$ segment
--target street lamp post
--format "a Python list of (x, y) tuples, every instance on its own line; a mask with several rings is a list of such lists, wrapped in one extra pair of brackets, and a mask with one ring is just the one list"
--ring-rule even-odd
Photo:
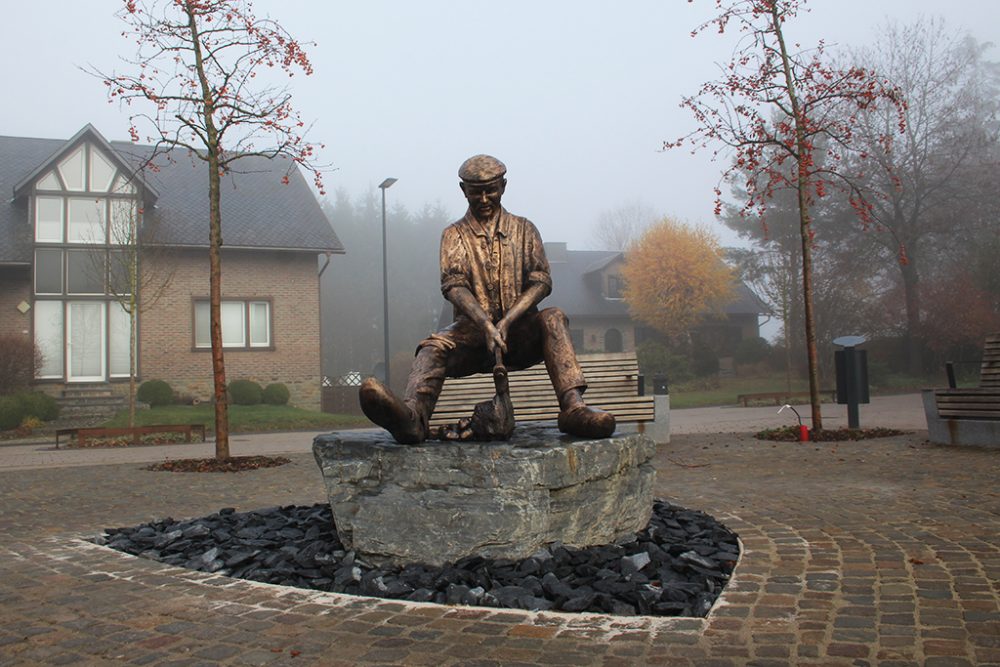
[(388, 299), (387, 243), (386, 224), (386, 190), (396, 182), (397, 178), (386, 178), (379, 186), (382, 197), (382, 233), (383, 275), (383, 322), (384, 344), (384, 377), (385, 385), (389, 388), (390, 382), (389, 330)]

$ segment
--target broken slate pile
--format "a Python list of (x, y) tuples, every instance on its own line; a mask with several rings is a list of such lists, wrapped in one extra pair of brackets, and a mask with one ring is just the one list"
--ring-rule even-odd
[(93, 541), (124, 552), (176, 566), (243, 579), (340, 593), (446, 604), (628, 615), (705, 616), (731, 575), (740, 553), (736, 535), (709, 515), (656, 500), (649, 526), (622, 543), (582, 548), (552, 544), (519, 561), (471, 556), (437, 568), (420, 564), (374, 566), (344, 547), (337, 537), (329, 505), (273, 507), (239, 514), (230, 507), (205, 517), (182, 521), (168, 519), (134, 527), (109, 529)]

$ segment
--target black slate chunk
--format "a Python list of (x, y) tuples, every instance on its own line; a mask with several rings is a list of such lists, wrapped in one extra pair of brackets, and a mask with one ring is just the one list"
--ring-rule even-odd
[(732, 573), (739, 554), (737, 536), (706, 514), (656, 501), (648, 527), (619, 543), (583, 548), (552, 544), (520, 561), (470, 556), (438, 568), (416, 563), (401, 567), (375, 566), (339, 542), (329, 505), (272, 507), (239, 514), (229, 507), (209, 516), (178, 522), (170, 518), (140, 526), (108, 529), (94, 541), (117, 550), (174, 565), (245, 579), (342, 593), (429, 602), (536, 610), (556, 609), (567, 612), (598, 612), (625, 615), (705, 616)]

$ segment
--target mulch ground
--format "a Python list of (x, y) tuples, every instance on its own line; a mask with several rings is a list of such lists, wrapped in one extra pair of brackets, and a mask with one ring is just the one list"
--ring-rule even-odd
[[(860, 429), (849, 429), (845, 428), (833, 429), (825, 429), (818, 431), (809, 431), (810, 441), (819, 442), (854, 441), (902, 435), (906, 433), (897, 429), (878, 427)], [(795, 426), (787, 426), (779, 428), (767, 429), (756, 433), (755, 437), (760, 440), (783, 441), (795, 442), (799, 440), (799, 428)]]
[(278, 456), (242, 456), (223, 459), (210, 458), (206, 459), (182, 459), (166, 461), (151, 465), (144, 469), (151, 471), (229, 473), (246, 471), (279, 466), (291, 463), (289, 458)]

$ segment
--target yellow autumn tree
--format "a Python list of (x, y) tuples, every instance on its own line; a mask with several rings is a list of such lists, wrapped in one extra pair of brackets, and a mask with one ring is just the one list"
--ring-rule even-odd
[(734, 293), (734, 276), (732, 270), (723, 262), (717, 237), (703, 226), (693, 228), (669, 218), (665, 218), (647, 229), (627, 253), (622, 275), (625, 281), (624, 298), (633, 317), (670, 337), (684, 335), (707, 315), (720, 312), (723, 306), (731, 301)]

